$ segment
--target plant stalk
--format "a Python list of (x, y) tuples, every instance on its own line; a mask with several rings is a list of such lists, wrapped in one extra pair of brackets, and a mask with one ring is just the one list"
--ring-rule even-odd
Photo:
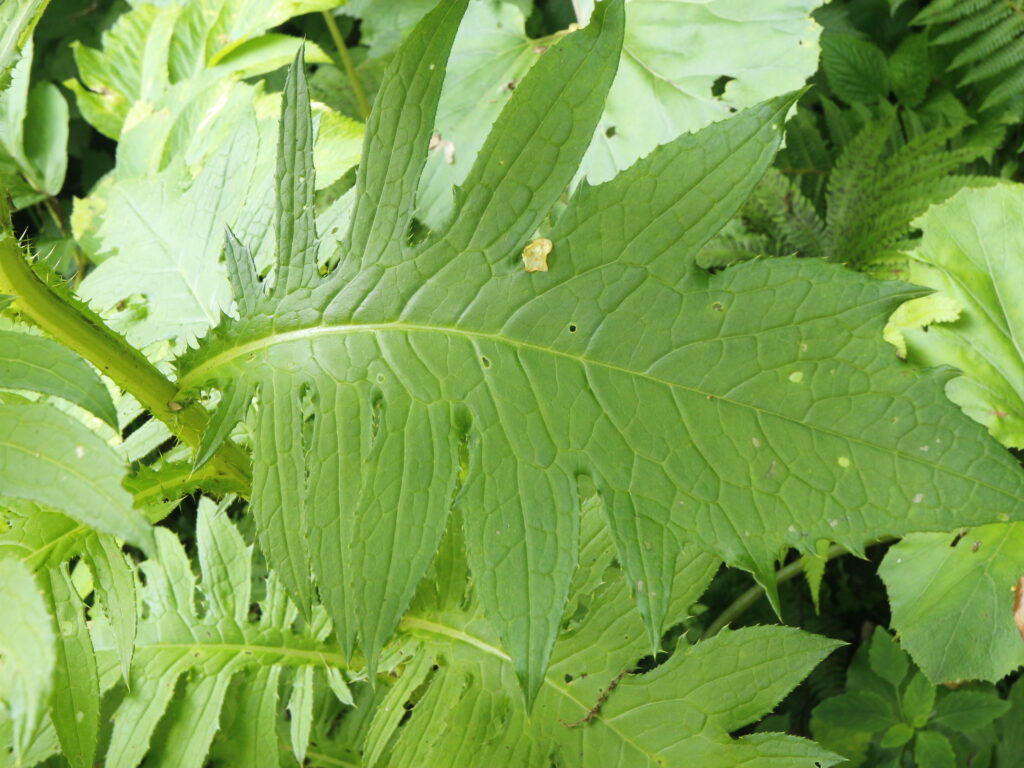
[(353, 63), (348, 49), (332, 14), (328, 11), (323, 11), (322, 15), (330, 35), (341, 59), (356, 97), (360, 113), (364, 122), (368, 120), (370, 113), (370, 106), (364, 89), (359, 78)]
[[(724, 628), (729, 625), (766, 594), (764, 587), (758, 584), (748, 589), (733, 601), (715, 620), (705, 631), (701, 636), (702, 641), (715, 636)], [(776, 583), (783, 583), (793, 578), (803, 572), (805, 567), (805, 558), (802, 557), (776, 571), (775, 577)], [(826, 561), (842, 555), (849, 554), (848, 550), (837, 544), (833, 544), (824, 555)], [(887, 538), (873, 541), (868, 546), (884, 543), (892, 540)]]
[[(17, 308), (43, 331), (90, 362), (122, 388), (135, 397), (144, 408), (166, 424), (178, 440), (197, 448), (209, 422), (209, 413), (198, 403), (180, 403), (175, 400), (179, 388), (168, 379), (140, 352), (132, 347), (98, 318), (82, 312), (56, 294), (33, 270), (24, 257), (21, 248), (6, 226), (9, 214), (5, 201), (0, 200), (0, 225), (6, 228), (0, 232), (0, 293), (13, 294)], [(220, 474), (246, 487), (251, 485), (248, 456), (237, 445), (226, 444), (213, 460)]]

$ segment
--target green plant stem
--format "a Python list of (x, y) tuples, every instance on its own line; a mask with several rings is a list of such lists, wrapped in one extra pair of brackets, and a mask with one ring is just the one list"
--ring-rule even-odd
[(355, 94), (361, 116), (364, 121), (368, 120), (370, 113), (370, 107), (367, 97), (352, 61), (347, 47), (332, 14), (328, 11), (323, 11), (322, 15), (330, 35), (341, 59)]
[[(90, 362), (122, 388), (136, 398), (143, 407), (166, 424), (176, 437), (190, 446), (197, 447), (209, 423), (209, 415), (201, 405), (176, 402), (178, 388), (138, 351), (96, 317), (82, 312), (59, 296), (37, 276), (23, 256), (21, 249), (9, 231), (0, 231), (0, 292), (14, 295), (17, 308), (43, 331)], [(237, 445), (227, 443), (213, 460), (219, 473), (248, 488), (251, 483), (248, 457)], [(6, 204), (0, 199), (0, 226), (9, 219)]]
[[(732, 623), (749, 608), (765, 596), (766, 592), (763, 586), (758, 584), (748, 589), (733, 601), (715, 620), (705, 631), (701, 636), (701, 640), (707, 640), (716, 635), (724, 628)], [(783, 583), (802, 573), (805, 567), (805, 558), (802, 557), (776, 571), (775, 578), (776, 583)], [(834, 544), (827, 551), (824, 559), (827, 561), (842, 555), (849, 554), (849, 551), (840, 545)], [(868, 546), (889, 542), (890, 538), (872, 541)]]

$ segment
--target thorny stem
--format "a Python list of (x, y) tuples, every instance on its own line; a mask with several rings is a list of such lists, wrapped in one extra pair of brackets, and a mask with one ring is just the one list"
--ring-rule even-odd
[[(57, 295), (32, 269), (24, 257), (20, 247), (8, 228), (9, 214), (6, 201), (0, 198), (0, 266), (0, 293), (12, 294), (20, 311), (43, 331), (90, 362), (122, 388), (135, 397), (144, 408), (166, 424), (178, 439), (194, 447), (198, 446), (209, 422), (209, 414), (199, 403), (176, 403), (178, 387), (168, 379), (142, 354), (96, 317), (83, 312)], [(213, 460), (220, 474), (246, 487), (251, 485), (248, 457), (237, 445), (227, 443)]]
[(357, 100), (360, 113), (364, 122), (370, 117), (370, 106), (365, 92), (352, 61), (343, 37), (331, 12), (323, 11), (322, 16), (344, 66)]
[[(54, 197), (47, 197), (40, 204), (46, 209), (58, 230), (63, 238), (70, 239), (68, 231), (63, 221), (62, 215), (58, 205)], [(76, 267), (73, 282), (74, 286), (77, 290), (85, 274), (86, 262), (84, 255), (77, 242), (71, 239)]]
[[(708, 640), (734, 621), (749, 608), (760, 600), (766, 593), (765, 588), (758, 584), (745, 591), (730, 604), (701, 635), (701, 640)], [(804, 571), (807, 559), (802, 557), (776, 571), (775, 578), (776, 583), (782, 583), (790, 580)], [(827, 561), (842, 555), (849, 554), (849, 550), (837, 544), (833, 544), (827, 551), (823, 558)], [(871, 541), (868, 546), (885, 543), (895, 539), (884, 538)]]

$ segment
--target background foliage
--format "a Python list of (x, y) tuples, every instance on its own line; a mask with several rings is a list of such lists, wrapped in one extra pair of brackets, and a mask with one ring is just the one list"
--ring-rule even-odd
[[(0, 764), (90, 766), (717, 765), (1016, 766), (1024, 753), (1024, 616), (1014, 620), (1024, 568), (1019, 450), (1024, 449), (1024, 200), (1021, 184), (1024, 10), (1008, 0), (765, 0), (759, 3), (556, 0), (469, 0), (468, 7), (429, 0), (48, 0), (2, 0), (0, 13), (0, 280), (0, 365)], [(555, 242), (549, 273), (524, 275), (518, 251), (536, 235)]]

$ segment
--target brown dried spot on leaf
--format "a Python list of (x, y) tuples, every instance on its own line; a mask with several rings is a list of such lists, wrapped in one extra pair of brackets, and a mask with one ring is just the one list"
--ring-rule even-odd
[(1019, 631), (1024, 639), (1024, 575), (1019, 580), (1014, 590), (1015, 594), (1014, 605), (1014, 619)]
[(553, 246), (552, 241), (546, 238), (536, 238), (523, 249), (522, 256), (526, 272), (548, 272), (547, 257), (551, 253)]

